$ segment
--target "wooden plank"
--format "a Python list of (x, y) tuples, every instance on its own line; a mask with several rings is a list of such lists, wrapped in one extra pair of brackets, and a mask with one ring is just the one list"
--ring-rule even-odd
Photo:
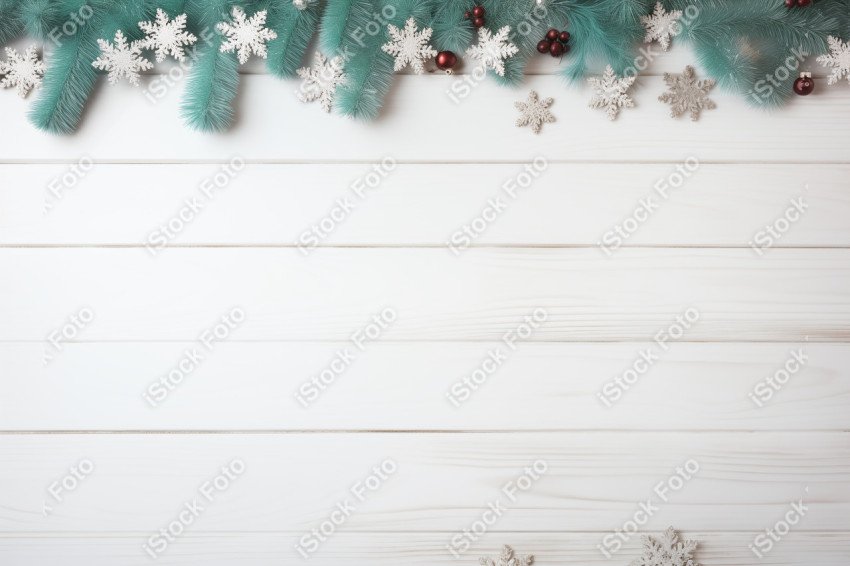
[[(458, 561), (445, 548), (448, 533), (359, 533), (337, 532), (308, 562), (320, 566), (360, 565), (395, 566), (401, 563), (416, 566), (475, 564), (479, 556), (498, 556), (503, 543), (510, 543), (518, 554), (534, 554), (536, 564), (604, 565), (625, 564), (640, 555), (642, 549), (639, 541), (631, 540), (609, 561), (595, 548), (601, 535), (594, 533), (496, 533), (486, 535)], [(700, 542), (696, 556), (700, 563), (721, 566), (751, 566), (755, 563), (771, 566), (798, 566), (803, 563), (821, 566), (845, 566), (850, 560), (850, 550), (845, 533), (822, 533), (794, 532), (788, 535), (760, 561), (748, 548), (758, 533), (682, 532), (683, 537)], [(150, 558), (140, 550), (145, 533), (133, 535), (106, 535), (86, 537), (0, 536), (0, 557), (7, 566), (138, 566), (150, 563)], [(292, 549), (292, 537), (282, 533), (241, 533), (188, 534), (177, 541), (157, 560), (157, 564), (176, 565), (196, 564), (200, 557), (206, 566), (228, 566), (236, 563), (246, 566), (298, 563), (301, 557)]]
[[(404, 162), (528, 161), (541, 155), (553, 161), (680, 162), (693, 155), (704, 162), (814, 163), (831, 162), (846, 163), (850, 132), (837, 117), (850, 111), (850, 92), (843, 88), (821, 89), (816, 96), (794, 102), (778, 113), (765, 113), (737, 95), (713, 93), (719, 109), (706, 113), (699, 123), (669, 118), (669, 107), (656, 99), (665, 89), (662, 77), (639, 77), (634, 95), (638, 110), (626, 110), (616, 122), (609, 122), (603, 112), (589, 108), (590, 86), (567, 87), (559, 76), (532, 76), (521, 90), (506, 89), (489, 80), (474, 84), (466, 95), (462, 76), (403, 76), (396, 79), (381, 120), (368, 123), (354, 122), (338, 116), (325, 116), (318, 107), (304, 107), (292, 93), (295, 83), (283, 83), (269, 76), (243, 76), (238, 103), (238, 124), (225, 136), (202, 135), (185, 128), (179, 116), (181, 83), (154, 104), (140, 90), (127, 86), (99, 89), (76, 136), (55, 137), (39, 132), (26, 121), (25, 103), (10, 102), (0, 146), (3, 163), (33, 160), (76, 161), (86, 154), (97, 160), (156, 162), (226, 160), (238, 153), (247, 159), (293, 162), (379, 160), (389, 155)], [(559, 122), (547, 126), (542, 136), (516, 128), (514, 102), (525, 98), (529, 88), (558, 99), (553, 108)], [(808, 137), (804, 145), (791, 143), (800, 136), (800, 124), (818, 135)]]
[[(224, 343), (187, 372), (179, 371), (179, 361), (191, 350), (203, 351), (194, 343), (70, 343), (45, 366), (45, 346), (37, 343), (0, 343), (0, 387), (0, 430), (613, 430), (850, 430), (850, 414), (846, 409), (850, 392), (850, 344), (681, 343), (664, 352), (648, 343), (600, 344), (528, 343), (513, 351), (498, 343), (382, 343), (361, 353), (344, 343)], [(356, 357), (341, 374), (327, 374), (326, 381), (308, 386), (346, 349)], [(643, 351), (659, 359), (632, 384), (624, 381)], [(504, 355), (503, 364), (487, 372), (483, 365), (493, 351)], [(806, 361), (798, 368), (792, 360), (801, 353)], [(98, 399), (96, 410), (79, 410), (93, 405), (91, 399)], [(534, 410), (503, 410), (511, 405)]]
[[(651, 510), (639, 520), (646, 529), (662, 529), (671, 524), (690, 530), (757, 531), (771, 526), (802, 498), (806, 509), (797, 531), (850, 531), (850, 433), (579, 433), (349, 434), (176, 434), (0, 435), (0, 484), (16, 486), (5, 491), (0, 526), (5, 532), (155, 532), (174, 520), (184, 504), (203, 496), (204, 508), (192, 527), (192, 531), (288, 531), (303, 534), (316, 527), (341, 503), (348, 511), (344, 530), (455, 532), (472, 525), (492, 504), (503, 510), (490, 531), (612, 531), (635, 517), (643, 502)], [(85, 462), (88, 471), (74, 488), (55, 488), (62, 500), (53, 500), (49, 487)], [(229, 478), (211, 496), (206, 486), (229, 468)], [(536, 410), (514, 405), (503, 410)], [(371, 485), (365, 494), (358, 486)]]
[[(502, 340), (507, 333), (509, 340), (554, 341), (753, 341), (845, 341), (850, 335), (850, 250), (770, 250), (762, 257), (747, 249), (623, 249), (610, 258), (594, 249), (474, 249), (457, 257), (445, 249), (326, 249), (305, 258), (295, 249), (227, 248), (169, 249), (155, 257), (140, 249), (20, 249), (0, 250), (0, 318), (0, 341), (62, 340), (198, 340), (233, 312), (245, 317), (210, 343), (232, 340), (356, 340), (362, 348), (381, 340)], [(88, 308), (89, 325), (71, 318)], [(74, 327), (57, 337), (67, 322)]]
[[(794, 199), (803, 198), (807, 210), (776, 242), (781, 246), (850, 246), (850, 191), (846, 191), (850, 167), (841, 165), (703, 165), (683, 175), (676, 170), (683, 165), (602, 165), (552, 164), (513, 199), (502, 186), (524, 172), (524, 165), (438, 165), (398, 164), (378, 177), (382, 180), (373, 189), (364, 184), (374, 165), (247, 165), (224, 175), (220, 165), (137, 165), (83, 164), (76, 169), (65, 165), (0, 165), (0, 244), (45, 245), (143, 245), (152, 233), (175, 217), (187, 201), (196, 200), (202, 207), (168, 245), (385, 245), (442, 245), (461, 227), (473, 221), (492, 198), (501, 197), (509, 206), (473, 243), (480, 245), (598, 245), (607, 232), (606, 244), (657, 246), (747, 246), (757, 232), (780, 217)], [(655, 208), (649, 219), (619, 237), (615, 231), (648, 199)], [(342, 198), (351, 207), (327, 234), (310, 239), (311, 230), (328, 219)]]

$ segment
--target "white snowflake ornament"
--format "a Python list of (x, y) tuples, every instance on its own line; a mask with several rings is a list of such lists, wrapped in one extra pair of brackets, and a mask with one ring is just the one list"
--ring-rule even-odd
[(635, 81), (637, 76), (618, 78), (612, 67), (608, 65), (602, 77), (592, 77), (587, 80), (594, 90), (594, 95), (589, 105), (592, 108), (604, 108), (610, 120), (615, 120), (621, 108), (630, 108), (635, 106), (628, 92)]
[(267, 10), (257, 11), (249, 20), (240, 6), (233, 6), (231, 14), (232, 22), (219, 22), (216, 27), (219, 32), (227, 36), (227, 40), (221, 46), (220, 51), (224, 53), (231, 52), (237, 53), (240, 64), (245, 64), (253, 54), (265, 59), (268, 53), (266, 43), (277, 38), (277, 33), (265, 27), (267, 16)]
[(482, 566), (529, 566), (533, 564), (534, 560), (533, 555), (526, 555), (521, 557), (514, 554), (514, 550), (509, 546), (505, 545), (502, 550), (497, 562), (489, 558), (480, 558), (479, 563)]
[(531, 91), (526, 102), (516, 102), (515, 107), (520, 111), (521, 115), (516, 122), (517, 127), (531, 126), (533, 133), (540, 133), (543, 123), (552, 123), (556, 120), (554, 115), (549, 111), (549, 107), (555, 102), (552, 97), (541, 100), (536, 91)]
[(817, 62), (826, 67), (832, 67), (832, 72), (828, 79), (828, 84), (833, 85), (839, 82), (842, 78), (846, 77), (850, 83), (850, 42), (843, 42), (838, 38), (829, 35), (828, 42), (830, 49), (830, 53), (822, 55), (817, 58)]
[(322, 109), (326, 112), (330, 112), (337, 87), (345, 83), (344, 65), (343, 58), (338, 56), (328, 60), (322, 53), (317, 53), (315, 63), (310, 67), (299, 68), (296, 72), (303, 80), (297, 95), (302, 102), (312, 102), (318, 100)]
[(630, 566), (700, 566), (692, 557), (697, 548), (699, 542), (687, 540), (680, 541), (678, 535), (674, 529), (670, 526), (659, 539), (652, 536), (641, 536), (644, 548), (643, 555), (631, 562)]
[(92, 62), (92, 66), (103, 71), (108, 71), (108, 79), (110, 84), (115, 85), (120, 78), (125, 78), (136, 87), (139, 83), (140, 72), (152, 69), (153, 64), (141, 54), (144, 47), (143, 42), (135, 41), (129, 43), (121, 31), (121, 29), (115, 32), (114, 43), (101, 39), (97, 39), (101, 52), (101, 56)]
[(478, 40), (477, 44), (470, 47), (467, 52), (468, 56), (479, 61), (484, 69), (491, 69), (500, 76), (504, 76), (505, 72), (505, 68), (504, 64), (505, 60), (517, 54), (519, 50), (517, 46), (510, 42), (508, 38), (511, 30), (510, 26), (504, 26), (494, 35), (488, 29), (481, 27), (478, 31)]
[(146, 35), (143, 44), (146, 49), (154, 50), (156, 55), (156, 62), (163, 62), (168, 54), (181, 63), (185, 60), (184, 46), (192, 45), (197, 42), (197, 37), (186, 31), (187, 16), (185, 13), (177, 16), (174, 20), (170, 20), (167, 13), (161, 9), (157, 9), (156, 21), (140, 22), (139, 27)]
[(429, 43), (433, 30), (428, 28), (418, 31), (415, 19), (411, 17), (406, 22), (403, 30), (389, 23), (387, 28), (391, 41), (382, 46), (382, 50), (395, 58), (394, 70), (399, 71), (410, 65), (418, 75), (424, 73), (424, 61), (435, 57), (438, 53)]
[(22, 56), (13, 48), (5, 48), (7, 60), (0, 63), (0, 75), (5, 75), (0, 82), (0, 88), (15, 88), (21, 98), (25, 98), (32, 89), (40, 86), (47, 67), (39, 57), (35, 46), (29, 46)]
[(671, 104), (671, 117), (676, 118), (689, 111), (692, 121), (699, 120), (701, 109), (713, 109), (717, 106), (712, 100), (708, 98), (708, 94), (715, 85), (715, 81), (710, 79), (704, 80), (697, 80), (693, 66), (687, 66), (681, 75), (665, 73), (663, 78), (668, 86), (668, 91), (659, 97), (659, 101)]
[(657, 2), (652, 16), (641, 16), (641, 21), (646, 30), (645, 43), (649, 43), (658, 40), (664, 52), (668, 50), (671, 42), (671, 38), (681, 33), (681, 27), (679, 20), (684, 13), (680, 10), (667, 12), (661, 2)]

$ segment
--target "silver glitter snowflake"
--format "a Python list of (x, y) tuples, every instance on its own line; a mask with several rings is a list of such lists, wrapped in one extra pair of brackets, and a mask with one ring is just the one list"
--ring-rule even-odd
[(828, 85), (833, 85), (839, 82), (842, 78), (846, 77), (850, 83), (850, 42), (843, 42), (838, 38), (829, 35), (828, 42), (830, 49), (830, 53), (822, 55), (817, 58), (817, 62), (826, 67), (832, 67), (832, 72), (828, 80)]
[(394, 70), (399, 71), (410, 65), (418, 75), (424, 73), (424, 61), (435, 57), (438, 53), (429, 43), (433, 30), (428, 28), (418, 31), (415, 19), (411, 17), (407, 20), (402, 30), (390, 23), (387, 27), (391, 41), (382, 46), (382, 50), (395, 58)]
[(650, 16), (641, 16), (641, 21), (646, 29), (645, 44), (657, 40), (664, 51), (668, 50), (671, 42), (671, 38), (677, 35), (681, 32), (681, 26), (679, 20), (682, 16), (683, 12), (678, 10), (667, 12), (659, 1), (655, 6), (654, 13)]
[(322, 53), (317, 53), (313, 66), (298, 69), (297, 73), (303, 80), (298, 93), (299, 99), (303, 102), (312, 102), (318, 100), (322, 109), (326, 112), (330, 112), (337, 87), (345, 82), (346, 78), (343, 69), (344, 65), (342, 57), (335, 57), (328, 60)]
[(605, 108), (608, 118), (612, 121), (616, 119), (621, 108), (630, 108), (635, 106), (628, 92), (635, 81), (637, 76), (619, 78), (609, 64), (602, 77), (589, 77), (588, 81), (595, 91), (589, 106), (593, 108)]
[(531, 555), (527, 555), (520, 557), (515, 555), (514, 550), (509, 546), (505, 545), (499, 557), (497, 562), (489, 558), (480, 558), (479, 563), (482, 566), (528, 566), (534, 563), (534, 557)]
[(516, 102), (515, 107), (520, 111), (521, 115), (516, 122), (517, 127), (531, 126), (533, 133), (540, 133), (543, 123), (552, 123), (556, 120), (553, 114), (549, 111), (549, 107), (554, 103), (554, 99), (550, 97), (540, 100), (538, 93), (535, 91), (531, 91), (526, 102)]
[(153, 64), (140, 54), (144, 48), (143, 42), (137, 41), (128, 44), (127, 40), (120, 29), (114, 35), (114, 43), (98, 39), (101, 52), (101, 56), (92, 62), (92, 66), (103, 71), (108, 71), (108, 79), (110, 84), (115, 85), (120, 78), (125, 78), (133, 85), (138, 85), (141, 71), (151, 70)]
[(0, 63), (0, 75), (5, 75), (0, 82), (0, 88), (15, 88), (20, 97), (25, 98), (33, 88), (40, 86), (46, 69), (44, 62), (40, 59), (35, 46), (29, 46), (22, 56), (15, 49), (6, 47), (5, 51), (7, 60)]
[(644, 549), (641, 557), (631, 562), (629, 566), (700, 566), (693, 557), (698, 545), (698, 541), (680, 540), (677, 532), (670, 526), (659, 539), (652, 536), (641, 536)]
[(713, 109), (717, 106), (712, 100), (708, 98), (708, 94), (715, 85), (715, 81), (710, 79), (702, 80), (697, 80), (693, 66), (687, 66), (681, 75), (665, 73), (663, 78), (668, 86), (668, 91), (659, 97), (659, 101), (671, 104), (671, 116), (675, 118), (689, 111), (692, 121), (699, 120), (701, 109)]
[(510, 26), (503, 26), (495, 35), (485, 28), (479, 28), (477, 44), (470, 47), (467, 52), (468, 56), (479, 61), (484, 69), (490, 69), (499, 75), (504, 77), (505, 71), (504, 61), (518, 53), (518, 47), (509, 41), (508, 38), (511, 30)]
[(231, 52), (237, 53), (240, 64), (245, 64), (253, 54), (265, 59), (268, 55), (266, 42), (277, 38), (277, 33), (265, 27), (267, 11), (263, 10), (256, 12), (249, 20), (240, 6), (233, 6), (231, 14), (232, 22), (219, 22), (216, 27), (219, 32), (227, 36), (227, 41), (221, 45), (220, 51), (224, 53)]
[(168, 14), (161, 9), (157, 9), (156, 21), (139, 22), (139, 27), (147, 35), (143, 41), (144, 47), (155, 52), (157, 62), (163, 62), (168, 54), (180, 62), (185, 61), (184, 46), (192, 45), (197, 42), (197, 37), (186, 31), (187, 15), (183, 14), (177, 16), (174, 20), (170, 20)]

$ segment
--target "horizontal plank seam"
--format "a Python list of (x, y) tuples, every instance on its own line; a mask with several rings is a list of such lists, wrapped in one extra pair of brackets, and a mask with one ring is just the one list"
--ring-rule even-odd
[[(216, 159), (152, 160), (98, 159), (92, 156), (91, 161), (92, 165), (220, 165), (230, 163), (231, 158)], [(280, 159), (255, 159), (245, 158), (245, 165), (371, 165), (385, 157), (381, 155), (373, 159), (328, 160)], [(773, 161), (717, 160), (700, 160), (700, 165), (756, 166), (777, 165), (788, 166), (829, 165), (843, 166), (850, 165), (850, 160)], [(682, 157), (672, 159), (618, 160), (558, 159), (547, 160), (550, 165), (564, 164), (569, 165), (675, 165), (681, 163)], [(402, 165), (526, 165), (530, 159), (521, 160), (417, 160), (397, 159), (396, 164)], [(66, 165), (78, 163), (78, 159), (0, 159), (0, 166), (7, 165), (25, 166)]]
[(611, 428), (607, 429), (482, 429), (478, 430), (456, 429), (276, 429), (213, 429), (205, 430), (201, 429), (123, 430), (97, 430), (93, 429), (79, 430), (0, 430), (0, 436), (100, 435), (129, 436), (160, 436), (164, 435), (185, 436), (225, 436), (242, 435), (246, 436), (335, 435), (419, 435), (423, 434), (446, 435), (486, 435), (507, 434), (540, 435), (627, 434), (641, 435), (668, 434), (718, 434), (737, 435), (741, 434), (774, 435), (786, 433), (820, 435), (824, 434), (839, 435), (850, 433), (849, 429), (773, 429), (767, 430), (745, 429), (653, 429), (642, 430)]

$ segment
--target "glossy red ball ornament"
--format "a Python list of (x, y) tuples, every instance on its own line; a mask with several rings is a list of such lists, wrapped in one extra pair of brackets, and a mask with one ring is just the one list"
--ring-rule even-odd
[(811, 73), (801, 73), (799, 78), (796, 79), (793, 85), (793, 89), (796, 94), (802, 96), (806, 96), (812, 93), (815, 87), (814, 79), (812, 77)]
[(560, 42), (565, 43), (569, 42), (569, 41), (571, 37), (570, 33), (566, 31), (564, 31), (559, 34), (559, 38), (558, 38)]
[(810, 5), (812, 0), (797, 0), (797, 6), (802, 7), (806, 7), (806, 6)]
[(537, 49), (539, 53), (544, 54), (548, 54), (550, 50), (551, 42), (545, 39), (540, 41), (537, 45)]
[(485, 23), (485, 22), (484, 18), (478, 17), (477, 17), (473, 19), (473, 25), (475, 28), (479, 28), (484, 27)]
[(564, 53), (564, 45), (558, 41), (551, 43), (550, 48), (550, 54), (554, 57), (561, 57)]
[(483, 18), (486, 14), (485, 10), (483, 6), (475, 6), (472, 11), (473, 16), (477, 18)]
[(786, 8), (792, 8), (796, 6), (797, 0), (785, 0), (785, 4)]
[(437, 66), (441, 70), (450, 70), (454, 68), (457, 63), (458, 59), (456, 54), (451, 51), (442, 51), (437, 54), (435, 61)]
[(559, 34), (558, 30), (557, 30), (553, 28), (549, 30), (548, 31), (546, 35), (546, 39), (553, 42), (558, 40)]
[[(469, 20), (472, 16), (470, 11), (466, 11), (464, 14), (464, 19)], [(795, 0), (790, 0), (793, 1)]]

